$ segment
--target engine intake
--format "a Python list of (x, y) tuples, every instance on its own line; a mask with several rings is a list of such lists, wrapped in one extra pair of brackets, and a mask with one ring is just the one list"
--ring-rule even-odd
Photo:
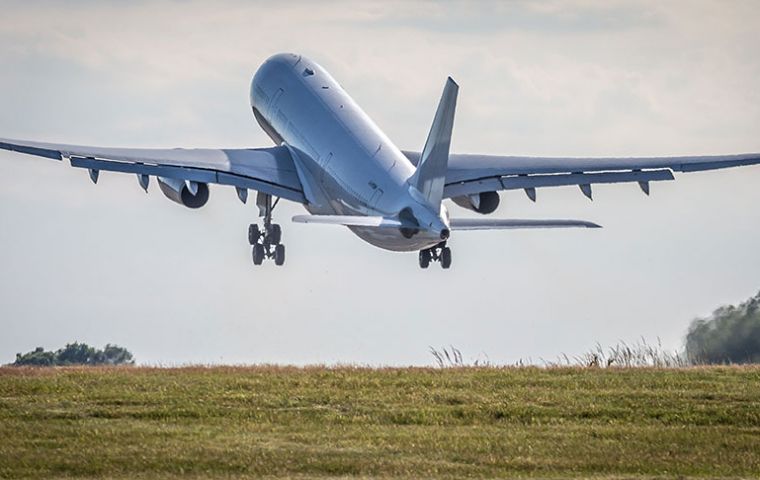
[(451, 198), (453, 202), (462, 207), (482, 214), (489, 214), (494, 212), (498, 207), (500, 203), (500, 195), (496, 192), (482, 192), (482, 193)]
[(202, 207), (207, 203), (209, 196), (209, 189), (207, 183), (187, 182), (179, 179), (158, 177), (158, 183), (161, 190), (165, 196), (174, 202), (189, 208), (194, 209)]

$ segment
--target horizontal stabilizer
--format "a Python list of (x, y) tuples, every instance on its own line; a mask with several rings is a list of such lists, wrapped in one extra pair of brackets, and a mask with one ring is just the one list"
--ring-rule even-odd
[(351, 226), (375, 227), (380, 228), (399, 228), (405, 225), (400, 220), (378, 216), (358, 216), (336, 215), (299, 215), (293, 217), (292, 221), (298, 223), (306, 223)]
[(487, 219), (468, 218), (464, 219), (451, 219), (450, 224), (452, 231), (461, 230), (492, 230), (515, 229), (535, 229), (558, 228), (601, 228), (601, 226), (591, 222), (576, 220), (535, 220), (513, 219)]

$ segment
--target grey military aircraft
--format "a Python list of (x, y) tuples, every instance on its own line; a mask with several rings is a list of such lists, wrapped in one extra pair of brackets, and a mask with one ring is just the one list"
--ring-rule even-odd
[(91, 147), (0, 139), (0, 148), (61, 161), (67, 159), (73, 167), (87, 169), (93, 182), (97, 183), (100, 170), (135, 174), (140, 186), (147, 192), (151, 177), (155, 177), (162, 193), (174, 202), (193, 209), (203, 207), (209, 199), (209, 183), (235, 187), (240, 201), (247, 202), (249, 189), (257, 192), (256, 201), (263, 224), (251, 224), (247, 233), (255, 266), (270, 258), (279, 266), (286, 260), (281, 227), (273, 222), (273, 212), (280, 199), (301, 203), (310, 214), (292, 217), (295, 222), (344, 226), (370, 244), (392, 251), (419, 251), (419, 267), (426, 268), (434, 261), (449, 269), (452, 251), (446, 244), (452, 232), (472, 230), (555, 228), (599, 228), (595, 223), (575, 220), (464, 218), (450, 218), (444, 199), (483, 215), (494, 213), (500, 202), (499, 191), (521, 189), (535, 202), (537, 188), (574, 185), (591, 200), (593, 184), (636, 182), (647, 196), (652, 181), (674, 180), (673, 172), (691, 172), (759, 164), (760, 154), (709, 156), (636, 158), (553, 158), (455, 154), (449, 152), (459, 85), (448, 77), (423, 152), (402, 151), (388, 138), (325, 69), (301, 55), (287, 53), (272, 56), (256, 71), (251, 84), (250, 103), (256, 121), (272, 140), (275, 147), (240, 149), (144, 149)]

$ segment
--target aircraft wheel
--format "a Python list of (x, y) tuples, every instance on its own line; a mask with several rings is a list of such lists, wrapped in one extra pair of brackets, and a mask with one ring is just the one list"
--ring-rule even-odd
[(426, 269), (429, 265), (431, 260), (430, 253), (428, 250), (421, 250), (419, 253), (419, 264), (422, 269)]
[(285, 246), (281, 244), (278, 244), (275, 248), (274, 255), (274, 259), (275, 263), (277, 266), (281, 266), (284, 264), (285, 258)]
[(254, 265), (261, 265), (265, 257), (265, 249), (263, 245), (259, 244), (254, 244), (252, 251), (252, 257)]
[(280, 243), (282, 234), (281, 233), (281, 226), (278, 224), (272, 224), (271, 229), (269, 233), (269, 243), (276, 245)]
[(442, 249), (441, 256), (441, 265), (443, 269), (448, 269), (450, 268), (452, 259), (451, 250), (449, 247), (445, 247)]
[(248, 240), (250, 245), (255, 245), (258, 241), (261, 236), (261, 233), (257, 224), (250, 224), (248, 232)]

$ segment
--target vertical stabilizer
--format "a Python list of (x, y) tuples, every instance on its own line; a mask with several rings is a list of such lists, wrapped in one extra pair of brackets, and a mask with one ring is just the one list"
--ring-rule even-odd
[(448, 161), (458, 90), (458, 85), (449, 77), (444, 88), (443, 93), (436, 112), (434, 120), (418, 164), (416, 172), (409, 181), (433, 207), (439, 208), (442, 200)]

